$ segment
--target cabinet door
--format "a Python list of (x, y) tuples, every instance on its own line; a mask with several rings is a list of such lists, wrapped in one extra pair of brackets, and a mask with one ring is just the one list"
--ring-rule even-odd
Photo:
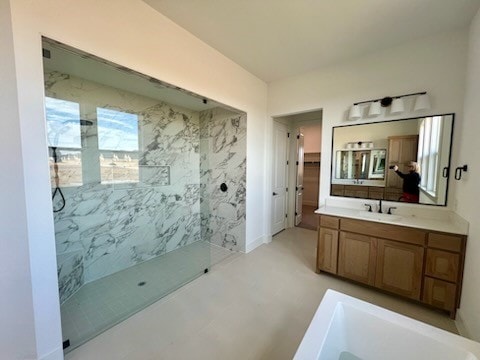
[(420, 246), (385, 240), (378, 238), (378, 251), (375, 286), (384, 290), (414, 299), (420, 300), (420, 294), (422, 278), (422, 272), (424, 248)]
[[(401, 167), (402, 159), (402, 138), (390, 138), (389, 141), (388, 162), (389, 166), (394, 165), (399, 165), (400, 171), (402, 171)], [(386, 185), (387, 188), (402, 188), (402, 181), (400, 177), (391, 170), (386, 170), (387, 174)]]
[(346, 232), (340, 232), (339, 245), (338, 268), (338, 274), (341, 276), (370, 285), (374, 285), (375, 277), (376, 242), (376, 239), (368, 236)]
[(320, 227), (318, 234), (317, 259), (317, 273), (321, 270), (327, 272), (335, 274), (337, 273), (337, 265), (338, 243), (338, 231), (336, 230)]

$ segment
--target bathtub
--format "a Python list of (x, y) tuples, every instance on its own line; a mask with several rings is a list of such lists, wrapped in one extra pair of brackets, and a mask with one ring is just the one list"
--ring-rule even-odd
[(332, 290), (328, 290), (325, 295), (295, 355), (294, 360), (311, 360), (315, 359), (326, 360), (417, 360), (480, 360), (480, 343), (459, 336), (360, 300)]

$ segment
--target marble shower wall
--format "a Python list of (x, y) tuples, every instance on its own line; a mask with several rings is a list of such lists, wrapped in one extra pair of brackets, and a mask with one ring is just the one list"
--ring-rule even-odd
[[(80, 103), (81, 119), (92, 121), (93, 125), (82, 129), (81, 169), (84, 182), (78, 186), (62, 186), (66, 201), (66, 208), (54, 214), (60, 293), (62, 303), (84, 284), (191, 243), (201, 240), (200, 192), (200, 140), (199, 113), (183, 108), (54, 71), (45, 71), (46, 96)], [(137, 179), (130, 181), (114, 181), (116, 176), (120, 177), (121, 162), (112, 155), (98, 149), (97, 108), (108, 109), (138, 115), (138, 150), (123, 156), (129, 161), (133, 156), (138, 166), (126, 170), (137, 172)], [(100, 163), (105, 160), (103, 155), (112, 157), (106, 162), (107, 166), (100, 171)], [(54, 201), (54, 207), (59, 205), (57, 196)]]
[[(202, 237), (214, 244), (236, 251), (245, 250), (246, 202), (246, 114), (240, 114), (221, 108), (214, 109), (200, 112), (200, 135), (201, 203)], [(226, 184), (226, 191), (221, 190), (221, 184)]]

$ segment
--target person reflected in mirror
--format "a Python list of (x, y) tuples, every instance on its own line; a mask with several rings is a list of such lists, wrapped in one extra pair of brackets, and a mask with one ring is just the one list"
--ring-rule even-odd
[(401, 201), (412, 203), (419, 203), (419, 187), (421, 179), (420, 173), (420, 168), (417, 162), (411, 161), (408, 166), (408, 173), (403, 173), (398, 170), (397, 164), (390, 168), (394, 170), (398, 176), (400, 176), (403, 180), (403, 193), (401, 199)]

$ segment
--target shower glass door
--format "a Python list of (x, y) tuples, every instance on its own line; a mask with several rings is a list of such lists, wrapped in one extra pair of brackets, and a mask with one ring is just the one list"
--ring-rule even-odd
[[(45, 38), (43, 42), (45, 87), (46, 125), (48, 136), (60, 298), (64, 347), (67, 352), (208, 271), (210, 267), (212, 246), (227, 252), (238, 249), (240, 237), (244, 236), (245, 206), (244, 176), (232, 175), (237, 178), (228, 184), (236, 199), (230, 200), (236, 223), (211, 214), (216, 197), (226, 197), (214, 183), (224, 179), (212, 179), (212, 160), (207, 152), (216, 144), (209, 140), (209, 130), (201, 129), (200, 118), (212, 118), (205, 115), (220, 111), (228, 120), (225, 124), (239, 133), (245, 128), (245, 115), (229, 110), (217, 110), (219, 105), (170, 88), (155, 80)], [(233, 167), (245, 171), (244, 154)]]

